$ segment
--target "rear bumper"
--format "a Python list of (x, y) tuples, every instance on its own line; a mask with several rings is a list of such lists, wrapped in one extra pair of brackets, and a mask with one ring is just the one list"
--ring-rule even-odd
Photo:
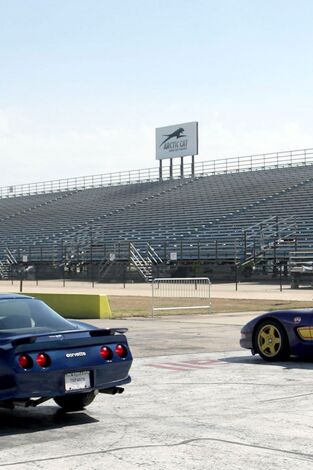
[[(31, 371), (17, 374), (8, 382), (8, 389), (0, 389), (0, 400), (20, 399), (29, 398), (48, 397), (50, 398), (67, 394), (110, 388), (129, 383), (131, 379), (129, 375), (129, 370), (131, 365), (131, 361), (126, 361), (119, 363), (110, 363), (95, 367), (90, 368), (80, 368), (58, 371), (46, 371), (39, 373)], [(69, 391), (65, 391), (65, 374), (73, 372), (83, 372), (90, 371), (90, 388), (81, 390)]]

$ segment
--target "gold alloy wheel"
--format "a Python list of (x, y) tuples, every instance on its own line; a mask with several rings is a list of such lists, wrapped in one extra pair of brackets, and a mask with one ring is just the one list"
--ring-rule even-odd
[(265, 356), (269, 358), (274, 358), (278, 354), (281, 349), (282, 345), (282, 336), (279, 330), (275, 325), (271, 324), (266, 324), (261, 327), (258, 333), (258, 337), (257, 338), (259, 351)]

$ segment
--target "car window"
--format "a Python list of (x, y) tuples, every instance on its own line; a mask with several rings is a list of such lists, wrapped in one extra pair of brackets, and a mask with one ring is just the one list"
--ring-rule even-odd
[(48, 332), (53, 331), (71, 330), (75, 329), (74, 325), (62, 317), (43, 302), (37, 299), (2, 299), (0, 302), (0, 332), (6, 332), (9, 330), (13, 330), (17, 332), (26, 330), (35, 331), (39, 330)]

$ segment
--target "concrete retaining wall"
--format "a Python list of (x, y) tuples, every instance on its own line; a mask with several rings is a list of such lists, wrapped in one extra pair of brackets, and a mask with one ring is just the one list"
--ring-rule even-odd
[(48, 293), (22, 293), (42, 300), (53, 309), (66, 318), (81, 319), (111, 318), (112, 315), (107, 295), (90, 294)]

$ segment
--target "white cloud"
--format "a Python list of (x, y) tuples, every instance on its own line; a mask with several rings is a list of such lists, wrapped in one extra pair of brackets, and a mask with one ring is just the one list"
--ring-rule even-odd
[(0, 109), (0, 136), (8, 133), (9, 131), (9, 119), (6, 113)]
[(75, 130), (51, 133), (36, 133), (35, 130), (29, 131), (14, 130), (7, 127), (4, 132), (0, 130), (0, 153), (5, 164), (0, 176), (0, 186), (38, 181), (71, 177), (128, 170), (144, 167), (154, 166), (154, 147), (153, 140), (154, 133), (143, 127), (135, 129), (118, 128), (110, 129), (99, 129), (86, 133)]
[[(154, 129), (143, 124), (134, 123), (133, 127), (96, 128), (91, 132), (84, 132), (74, 129), (63, 131), (42, 131), (35, 121), (21, 112), (0, 110), (0, 152), (3, 164), (0, 175), (0, 186), (39, 181), (113, 172), (158, 166), (155, 157)], [(274, 128), (254, 127), (254, 122), (227, 121), (217, 114), (203, 115), (199, 122), (200, 154), (196, 161), (211, 161), (217, 158), (230, 157), (293, 149), (308, 148), (312, 146), (312, 138), (310, 133), (303, 130), (297, 122), (282, 122)]]

